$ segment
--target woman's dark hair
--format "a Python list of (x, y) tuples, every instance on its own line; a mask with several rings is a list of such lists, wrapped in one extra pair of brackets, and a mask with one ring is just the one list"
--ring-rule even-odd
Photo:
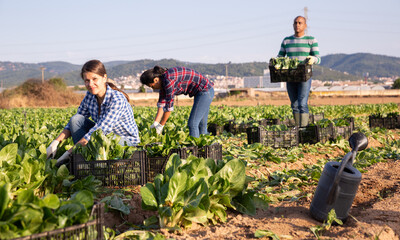
[[(100, 76), (103, 76), (107, 74), (104, 64), (101, 61), (97, 60), (90, 60), (84, 64), (81, 70), (81, 77), (83, 80), (83, 74), (87, 72), (90, 72), (96, 74)], [(107, 81), (107, 83), (106, 84), (112, 88), (112, 89), (120, 92), (124, 95), (128, 102), (130, 101), (129, 96), (115, 85), (115, 84), (112, 83)]]
[(163, 68), (159, 66), (155, 66), (153, 69), (149, 69), (142, 73), (142, 74), (140, 77), (140, 79), (141, 83), (148, 86), (149, 84), (154, 83), (154, 78), (158, 78), (157, 77), (161, 79), (162, 75), (168, 70), (167, 68)]

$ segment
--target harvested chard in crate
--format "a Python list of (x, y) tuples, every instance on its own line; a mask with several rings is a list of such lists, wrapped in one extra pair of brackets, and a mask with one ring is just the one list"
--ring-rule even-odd
[(271, 82), (302, 82), (306, 81), (312, 77), (312, 65), (309, 65), (302, 62), (298, 61), (298, 59), (291, 59), (287, 57), (280, 57), (276, 58), (271, 58), (269, 64), (269, 68), (270, 72)]

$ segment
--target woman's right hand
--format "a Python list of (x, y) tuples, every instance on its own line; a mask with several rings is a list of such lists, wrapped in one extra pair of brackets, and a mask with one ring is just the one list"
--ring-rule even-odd
[(57, 148), (60, 142), (57, 140), (53, 140), (46, 150), (47, 154), (47, 159), (52, 158), (54, 158), (57, 150)]

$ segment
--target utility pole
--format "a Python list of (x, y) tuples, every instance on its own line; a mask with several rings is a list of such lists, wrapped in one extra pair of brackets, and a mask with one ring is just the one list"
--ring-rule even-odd
[(39, 68), (41, 69), (42, 73), (42, 85), (44, 82), (44, 70), (47, 68), (44, 67)]
[(228, 78), (228, 67), (231, 63), (231, 61), (229, 61), (228, 64), (225, 65), (226, 69), (226, 78)]

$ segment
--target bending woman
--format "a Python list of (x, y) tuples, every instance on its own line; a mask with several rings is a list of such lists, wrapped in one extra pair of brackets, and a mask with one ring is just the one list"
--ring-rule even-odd
[[(74, 144), (86, 145), (88, 142), (92, 133), (98, 129), (102, 129), (103, 133), (106, 135), (112, 132), (122, 137), (120, 143), (121, 145), (136, 146), (140, 141), (138, 128), (135, 122), (132, 108), (129, 103), (129, 99), (128, 95), (120, 90), (113, 84), (107, 81), (107, 74), (103, 63), (98, 60), (91, 60), (84, 64), (81, 71), (81, 76), (84, 81), (86, 89), (88, 90), (77, 111), (77, 114), (72, 117), (69, 122), (57, 138), (51, 143), (47, 149), (47, 157), (54, 157), (59, 143), (65, 139), (72, 137)], [(59, 163), (68, 158), (73, 149), (70, 149), (61, 156), (56, 162)]]
[(154, 123), (151, 126), (151, 128), (156, 128), (157, 133), (161, 134), (164, 126), (170, 115), (171, 111), (173, 111), (174, 96), (182, 94), (195, 98), (188, 122), (189, 134), (194, 137), (198, 137), (202, 134), (207, 134), (207, 124), (210, 105), (214, 96), (214, 92), (213, 83), (199, 73), (191, 69), (183, 67), (176, 67), (168, 69), (156, 66), (152, 69), (147, 70), (141, 75), (140, 79), (141, 83), (155, 89), (159, 89), (159, 99), (157, 104), (158, 108)]

